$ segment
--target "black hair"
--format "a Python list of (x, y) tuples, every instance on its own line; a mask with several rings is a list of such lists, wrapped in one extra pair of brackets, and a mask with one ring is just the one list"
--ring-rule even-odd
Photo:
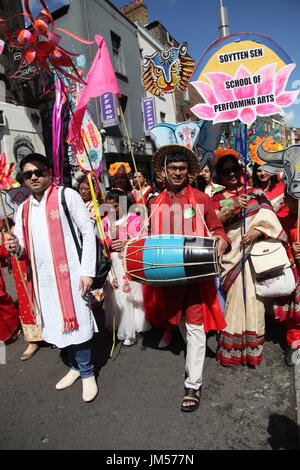
[(105, 202), (108, 200), (113, 200), (119, 203), (119, 198), (122, 197), (126, 197), (127, 201), (127, 209), (129, 209), (133, 202), (129, 197), (129, 195), (125, 192), (119, 189), (115, 188), (113, 188), (108, 191), (105, 197)]
[[(257, 171), (259, 168), (261, 166), (256, 163), (254, 163), (252, 176), (253, 182), (253, 187), (255, 187), (262, 188), (262, 184), (257, 175)], [(271, 190), (277, 185), (278, 181), (277, 175), (272, 175), (270, 181), (269, 189), (267, 190)]]
[[(221, 179), (224, 165), (228, 162), (232, 162), (240, 166), (236, 157), (232, 154), (229, 153), (219, 158), (215, 166), (216, 172), (216, 177), (214, 182), (215, 182), (222, 185), (223, 183)], [(242, 167), (241, 170), (242, 172)]]
[(38, 162), (42, 163), (46, 168), (50, 169), (52, 167), (51, 166), (47, 158), (41, 154), (37, 153), (31, 153), (26, 156), (20, 161), (19, 166), (22, 172), (24, 167), (27, 163)]
[(16, 174), (15, 178), (17, 182), (21, 185), (24, 183), (24, 179), (23, 175), (21, 171), (18, 171)]
[(230, 161), (235, 163), (235, 164), (239, 165), (237, 158), (232, 154), (228, 153), (220, 158), (217, 163), (215, 169), (216, 167), (216, 172), (218, 176), (222, 176), (222, 174), (223, 168), (226, 163)]
[(203, 176), (200, 175), (197, 177), (196, 184), (197, 189), (203, 192), (205, 192), (206, 185), (207, 185), (206, 181)]
[(142, 169), (137, 169), (136, 173), (135, 171), (134, 174), (137, 173), (141, 173), (141, 174), (147, 182), (148, 178), (148, 175), (146, 171)]
[(211, 174), (212, 180), (215, 184), (216, 180), (216, 168), (212, 160), (209, 157), (206, 162), (204, 166), (202, 166), (201, 167), (201, 172), (205, 167), (206, 166), (208, 166), (209, 169)]
[(180, 152), (170, 152), (172, 153), (168, 154), (165, 160), (165, 165), (166, 165), (172, 162), (185, 162), (188, 164), (189, 170), (190, 168), (190, 164), (189, 160), (184, 153)]

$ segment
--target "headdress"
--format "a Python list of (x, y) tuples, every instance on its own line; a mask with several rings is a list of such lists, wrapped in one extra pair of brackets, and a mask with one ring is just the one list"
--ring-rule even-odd
[(214, 165), (216, 165), (221, 158), (226, 155), (231, 155), (235, 157), (238, 161), (241, 157), (241, 155), (236, 151), (232, 149), (217, 149), (214, 151), (215, 157), (213, 160)]
[(197, 177), (199, 173), (199, 164), (198, 159), (195, 153), (189, 148), (179, 144), (169, 144), (161, 147), (157, 150), (153, 158), (153, 167), (156, 177), (156, 181), (161, 184), (164, 183), (164, 179), (162, 175), (162, 170), (165, 166), (165, 161), (167, 157), (171, 154), (182, 153), (188, 162), (189, 168), (189, 181), (191, 185)]
[(164, 178), (162, 175), (162, 170), (165, 165), (165, 160), (170, 154), (181, 153), (185, 156), (189, 164), (189, 182), (192, 183), (197, 177), (199, 173), (199, 163), (197, 155), (193, 150), (194, 146), (198, 143), (201, 125), (199, 123), (191, 122), (187, 122), (176, 125), (172, 125), (163, 123), (152, 127), (150, 135), (154, 142), (157, 149), (153, 157), (153, 168), (156, 178), (157, 183), (161, 185), (165, 183)]
[(126, 162), (116, 162), (112, 164), (111, 163), (109, 170), (109, 172), (110, 176), (114, 176), (117, 174), (123, 174), (127, 176), (131, 171), (131, 169), (130, 165)]

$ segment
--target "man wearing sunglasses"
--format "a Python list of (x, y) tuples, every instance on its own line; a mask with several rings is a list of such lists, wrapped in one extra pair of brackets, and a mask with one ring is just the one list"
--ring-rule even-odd
[(25, 256), (28, 261), (30, 275), (27, 280), (29, 295), (33, 298), (36, 314), (42, 326), (43, 338), (46, 342), (67, 350), (71, 370), (55, 385), (58, 391), (70, 386), (81, 376), (83, 386), (83, 401), (88, 402), (95, 398), (98, 390), (94, 375), (90, 343), (94, 330), (93, 319), (88, 292), (92, 285), (95, 269), (96, 251), (94, 231), (85, 206), (79, 194), (70, 188), (66, 188), (65, 196), (70, 215), (79, 240), (82, 239), (82, 259), (80, 263), (66, 216), (61, 201), (62, 188), (52, 184), (52, 173), (48, 160), (42, 155), (34, 153), (23, 158), (19, 164), (26, 185), (33, 194), (18, 208), (14, 235), (7, 236), (6, 247), (12, 253)]

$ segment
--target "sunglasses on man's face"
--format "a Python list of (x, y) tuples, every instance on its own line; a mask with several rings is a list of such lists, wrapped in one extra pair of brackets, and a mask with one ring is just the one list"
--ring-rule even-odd
[(23, 177), (26, 181), (27, 180), (31, 179), (34, 174), (37, 177), (41, 177), (46, 175), (47, 171), (45, 168), (44, 170), (40, 169), (35, 169), (37, 170), (27, 171), (23, 172)]
[(240, 173), (241, 169), (239, 165), (235, 165), (235, 166), (228, 168), (223, 169), (222, 173), (224, 177), (225, 176), (229, 176), (232, 173), (236, 174)]

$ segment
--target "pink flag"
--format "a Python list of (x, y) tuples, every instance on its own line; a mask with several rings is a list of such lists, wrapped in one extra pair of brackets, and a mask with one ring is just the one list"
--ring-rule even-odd
[(122, 96), (119, 90), (117, 81), (104, 38), (100, 35), (96, 35), (95, 40), (98, 46), (98, 50), (88, 74), (85, 80), (87, 84), (83, 87), (79, 101), (75, 112), (70, 122), (68, 141), (70, 142), (75, 139), (80, 130), (85, 111), (90, 98), (100, 96), (106, 92), (117, 94), (118, 98)]

